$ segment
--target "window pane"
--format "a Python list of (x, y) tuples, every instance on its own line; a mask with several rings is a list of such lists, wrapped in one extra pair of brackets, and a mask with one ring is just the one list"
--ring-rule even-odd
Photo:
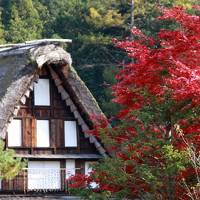
[(14, 118), (10, 124), (9, 123), (8, 130), (8, 146), (21, 146), (22, 140), (22, 125), (21, 120), (15, 119)]
[[(87, 162), (85, 162), (85, 175), (91, 175), (89, 174), (93, 171), (92, 170), (91, 164), (93, 164), (96, 162), (89, 161)], [(95, 182), (91, 182), (90, 185), (91, 188), (97, 188), (98, 186), (99, 185)]]
[(37, 147), (48, 147), (50, 146), (49, 137), (49, 121), (47, 120), (37, 120), (36, 124), (37, 128), (36, 126), (37, 137), (36, 139), (37, 141)]
[(75, 160), (66, 160), (66, 178), (67, 180), (70, 176), (75, 175)]
[(39, 82), (34, 84), (34, 101), (35, 105), (40, 105), (49, 106), (50, 104), (50, 94), (49, 79), (40, 79), (37, 81)]
[(89, 162), (85, 162), (85, 175), (89, 175), (92, 171), (92, 167), (89, 165), (91, 165), (95, 162), (87, 161)]
[(64, 124), (65, 140), (65, 147), (77, 147), (77, 134), (76, 125), (76, 121), (65, 121)]

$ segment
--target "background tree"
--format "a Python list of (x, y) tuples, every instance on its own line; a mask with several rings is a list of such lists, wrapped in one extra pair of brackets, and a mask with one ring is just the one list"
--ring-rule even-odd
[(5, 33), (4, 26), (2, 22), (1, 13), (0, 14), (0, 43), (3, 44), (5, 43), (5, 38), (4, 40), (5, 36)]
[[(121, 50), (114, 47), (112, 43), (112, 38), (125, 38), (130, 35), (129, 32), (131, 21), (131, 4), (132, 0), (58, 0), (21, 0), (17, 1), (11, 0), (0, 0), (0, 8), (2, 15), (2, 26), (1, 42), (22, 42), (26, 40), (31, 40), (41, 38), (69, 38), (74, 41), (68, 48), (73, 58), (74, 65), (83, 79), (98, 101), (101, 107), (107, 116), (113, 115), (116, 111), (116, 106), (112, 106), (113, 110), (108, 109), (112, 103), (110, 90), (107, 86), (112, 83), (108, 81), (113, 79), (110, 69), (114, 66), (119, 66), (122, 60), (126, 61), (125, 56)], [(155, 22), (155, 18), (159, 15), (159, 11), (158, 7), (177, 5), (186, 6), (189, 10), (192, 4), (198, 4), (198, 0), (150, 0), (148, 1), (134, 0), (134, 24), (144, 32), (149, 35), (155, 35), (161, 28), (166, 27), (174, 28), (175, 24), (172, 22)], [(105, 81), (104, 74), (109, 74), (110, 78)]]
[(33, 0), (21, 0), (17, 1), (11, 1), (9, 17), (10, 18), (5, 20), (8, 21), (6, 40), (9, 42), (22, 42), (28, 40), (36, 39), (41, 38), (42, 28), (43, 28), (42, 23), (42, 21), (40, 21), (39, 15), (37, 11), (34, 7), (32, 1)]
[(126, 51), (131, 61), (124, 66), (116, 77), (118, 81), (113, 87), (113, 91), (115, 96), (114, 101), (122, 106), (120, 112), (117, 117), (118, 123), (111, 128), (108, 122), (100, 116), (96, 120), (96, 125), (91, 133), (100, 138), (114, 157), (106, 159), (94, 166), (94, 171), (91, 176), (80, 176), (72, 178), (72, 188), (77, 186), (84, 188), (85, 184), (91, 189), (90, 184), (94, 181), (100, 185), (93, 191), (107, 191), (115, 195), (121, 199), (131, 199), (135, 198), (146, 199), (190, 199), (182, 180), (186, 182), (189, 187), (194, 186), (199, 182), (194, 173), (200, 170), (199, 166), (195, 167), (189, 159), (190, 155), (185, 140), (199, 152), (200, 146), (199, 128), (200, 124), (199, 113), (200, 109), (200, 56), (200, 45), (199, 41), (200, 37), (200, 17), (195, 15), (189, 15), (186, 11), (181, 8), (176, 7), (168, 10), (163, 10), (163, 15), (158, 19), (165, 20), (173, 20), (177, 25), (175, 30), (165, 29), (158, 32), (156, 39), (145, 35), (138, 29), (133, 29), (134, 41), (127, 40), (121, 41), (116, 40), (116, 46)]
[(11, 179), (15, 177), (22, 169), (27, 164), (24, 162), (22, 162), (21, 158), (14, 158), (15, 155), (13, 150), (5, 150), (4, 148), (4, 144), (1, 140), (0, 142), (0, 179)]

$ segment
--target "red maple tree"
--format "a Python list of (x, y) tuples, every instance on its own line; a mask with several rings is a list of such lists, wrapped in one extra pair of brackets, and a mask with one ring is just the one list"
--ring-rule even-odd
[[(107, 147), (112, 156), (106, 159), (94, 166), (94, 170), (91, 176), (79, 176), (78, 180), (84, 181), (88, 187), (93, 180), (99, 185), (94, 191), (109, 191), (119, 197), (133, 198), (137, 197), (149, 199), (189, 199), (188, 193), (182, 182), (184, 182), (191, 186), (196, 184), (195, 174), (199, 169), (194, 169), (189, 161), (187, 152), (188, 144), (192, 144), (198, 153), (200, 149), (200, 119), (199, 115), (200, 111), (200, 17), (195, 15), (190, 15), (183, 8), (177, 7), (173, 8), (163, 10), (163, 14), (158, 20), (173, 20), (176, 25), (176, 30), (161, 30), (157, 35), (156, 39), (145, 35), (135, 27), (132, 31), (134, 38), (133, 42), (129, 40), (123, 41), (113, 40), (116, 46), (126, 51), (131, 61), (122, 68), (116, 78), (118, 80), (117, 84), (113, 86), (113, 93), (115, 97), (113, 101), (121, 105), (122, 109), (117, 117), (118, 123), (111, 128), (107, 120), (100, 116), (95, 118), (96, 124), (90, 133), (98, 137)], [(77, 178), (73, 177), (71, 187), (77, 186)]]

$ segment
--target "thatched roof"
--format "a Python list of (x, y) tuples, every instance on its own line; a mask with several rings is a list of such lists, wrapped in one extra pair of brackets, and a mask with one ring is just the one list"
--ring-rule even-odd
[[(16, 114), (21, 103), (25, 103), (26, 99), (33, 88), (33, 84), (38, 78), (37, 71), (38, 73), (38, 68), (42, 68), (44, 66), (48, 66), (55, 83), (63, 99), (74, 114), (80, 126), (82, 127), (83, 131), (87, 131), (89, 128), (89, 124), (83, 119), (83, 115), (89, 117), (90, 114), (103, 115), (103, 114), (96, 101), (84, 83), (80, 78), (73, 67), (71, 65), (72, 62), (70, 54), (65, 51), (60, 45), (63, 41), (35, 41), (22, 44), (9, 45), (5, 46), (0, 46), (0, 137), (4, 139), (6, 135), (7, 127), (9, 123)], [(95, 137), (89, 136), (85, 132), (85, 136), (90, 138), (90, 142), (94, 143), (101, 154), (105, 155), (105, 150)], [(65, 83), (73, 95), (73, 99), (69, 98), (68, 90), (67, 92), (63, 85)], [(63, 77), (61, 81), (56, 71), (59, 71)]]

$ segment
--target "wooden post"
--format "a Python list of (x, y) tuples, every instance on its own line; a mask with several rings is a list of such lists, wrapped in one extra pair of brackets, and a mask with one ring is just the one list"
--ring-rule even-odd
[(26, 194), (26, 172), (24, 168), (23, 173), (23, 182), (24, 190), (24, 194)]

